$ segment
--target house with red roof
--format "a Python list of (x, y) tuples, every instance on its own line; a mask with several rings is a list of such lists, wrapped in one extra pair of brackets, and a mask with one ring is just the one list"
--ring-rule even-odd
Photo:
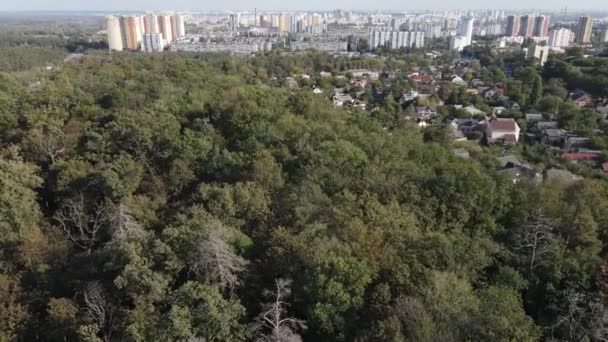
[(485, 98), (487, 99), (491, 98), (495, 96), (504, 95), (504, 88), (494, 87), (486, 90), (482, 93)]
[(598, 159), (600, 156), (598, 154), (594, 153), (576, 152), (578, 153), (565, 153), (561, 156), (564, 158), (572, 161), (591, 160)]
[(486, 132), (486, 137), (489, 144), (500, 142), (507, 143), (518, 143), (521, 130), (519, 126), (514, 119), (510, 118), (491, 118), (487, 123)]

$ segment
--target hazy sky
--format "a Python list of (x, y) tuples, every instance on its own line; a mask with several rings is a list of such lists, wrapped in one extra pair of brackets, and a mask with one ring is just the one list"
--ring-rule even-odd
[(396, 0), (383, 0), (379, 1), (367, 0), (244, 0), (0, 0), (0, 11), (9, 11), (54, 10), (58, 11), (75, 10), (96, 10), (107, 11), (130, 10), (210, 10), (251, 9), (255, 6), (259, 9), (293, 10), (308, 9), (332, 9), (336, 8), (358, 10), (365, 10), (376, 9), (380, 10), (435, 9), (450, 9), (459, 8), (464, 9), (497, 8), (501, 6), (516, 9), (561, 9), (567, 4), (570, 9), (608, 10), (608, 0), (556, 0), (517, 0), (499, 1), (477, 0), (428, 0), (418, 1)]

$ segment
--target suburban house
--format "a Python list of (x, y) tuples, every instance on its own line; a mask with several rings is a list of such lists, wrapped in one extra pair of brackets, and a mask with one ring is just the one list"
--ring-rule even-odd
[(587, 138), (575, 136), (567, 136), (564, 143), (564, 148), (567, 149), (576, 149), (585, 148), (589, 147), (591, 141)]
[(554, 146), (561, 146), (563, 143), (568, 132), (562, 129), (554, 128), (547, 128), (549, 129), (545, 129), (542, 138), (543, 143)]
[(519, 126), (514, 119), (508, 118), (494, 118), (488, 121), (486, 131), (486, 136), (488, 143), (504, 142), (505, 143), (515, 143), (519, 142), (519, 138), (521, 130)]
[(513, 183), (515, 184), (523, 180), (528, 180), (534, 182), (542, 182), (542, 176), (534, 170), (526, 166), (517, 164), (513, 164), (506, 167), (502, 169), (497, 171), (498, 174), (510, 178)]
[(292, 88), (297, 88), (298, 86), (298, 82), (292, 77), (286, 77), (285, 80), (287, 87)]
[(541, 114), (531, 114), (531, 113), (525, 115), (525, 120), (530, 123), (539, 122), (541, 122), (543, 119), (543, 115)]
[(351, 108), (359, 108), (363, 110), (365, 110), (367, 107), (367, 103), (363, 101), (356, 99), (350, 99), (352, 100), (345, 101), (343, 104), (343, 106)]
[(582, 107), (589, 106), (593, 104), (593, 98), (589, 94), (582, 90), (578, 89), (569, 94), (571, 100), (578, 106)]
[(437, 115), (437, 111), (434, 109), (430, 107), (426, 106), (416, 106), (415, 109), (416, 114), (419, 119), (427, 120), (431, 118), (432, 117)]
[(543, 131), (549, 129), (558, 129), (559, 127), (559, 123), (555, 121), (541, 121), (536, 123), (536, 126), (538, 130)]
[(365, 88), (366, 84), (367, 86), (367, 81), (364, 79), (358, 78), (354, 78), (348, 83), (351, 85), (355, 87), (358, 87)]
[(488, 88), (490, 89), (486, 90), (483, 92), (483, 96), (487, 99), (493, 98), (495, 96), (504, 95), (504, 88), (501, 88), (496, 87), (492, 88)]
[(506, 101), (505, 102), (505, 106), (507, 109), (514, 110), (520, 110), (520, 106), (516, 101), (512, 100), (508, 100)]
[(435, 84), (419, 84), (417, 88), (420, 97), (427, 97), (431, 96), (437, 92), (439, 86)]
[(350, 95), (336, 94), (335, 94), (333, 98), (333, 104), (336, 106), (342, 106), (346, 103), (352, 101), (353, 99)]
[(497, 171), (498, 174), (505, 176), (511, 179), (512, 183), (517, 183), (523, 180), (527, 180), (535, 182), (539, 182), (542, 180), (542, 176), (538, 173), (530, 166), (526, 164), (521, 163), (517, 157), (513, 155), (504, 155), (497, 158), (500, 166)]
[(418, 92), (414, 90), (410, 90), (409, 92), (404, 92), (401, 97), (400, 100), (400, 104), (402, 104), (413, 101), (414, 100), (419, 96), (419, 93)]
[(364, 76), (372, 78), (378, 78), (379, 76), (379, 72), (376, 72), (365, 69), (351, 69), (353, 70), (348, 70), (347, 73), (351, 73), (353, 76), (354, 77), (364, 77)]
[(561, 156), (565, 159), (572, 161), (594, 160), (600, 158), (600, 155), (593, 153), (577, 152), (579, 153), (565, 153)]
[(478, 127), (479, 123), (479, 121), (475, 119), (456, 119), (452, 120), (451, 125), (454, 131), (458, 131), (465, 135), (465, 136), (470, 134)]
[(450, 80), (454, 85), (464, 87), (468, 86), (467, 82), (459, 76), (455, 75), (453, 75)]

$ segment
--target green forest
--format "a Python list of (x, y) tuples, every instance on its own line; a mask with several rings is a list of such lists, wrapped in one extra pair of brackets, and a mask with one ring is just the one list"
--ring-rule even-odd
[[(37, 86), (25, 85), (8, 72), (0, 76), (0, 341), (551, 341), (605, 341), (608, 331), (608, 181), (591, 177), (574, 182), (513, 182), (496, 172), (494, 163), (482, 158), (463, 159), (454, 155), (450, 143), (431, 138), (409, 125), (383, 125), (380, 119), (361, 110), (335, 107), (326, 97), (313, 95), (310, 88), (289, 88), (281, 81), (296, 70), (314, 73), (341, 68), (319, 55), (239, 57), (196, 54), (121, 54), (85, 56), (50, 72)], [(379, 61), (362, 59), (347, 68), (372, 67)], [(559, 63), (551, 63), (550, 77), (559, 77)]]

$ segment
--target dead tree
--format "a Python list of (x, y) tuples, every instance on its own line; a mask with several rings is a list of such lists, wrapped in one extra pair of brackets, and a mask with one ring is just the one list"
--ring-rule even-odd
[(87, 210), (84, 197), (82, 195), (76, 200), (69, 200), (64, 203), (55, 215), (55, 219), (66, 233), (71, 241), (77, 246), (90, 254), (93, 247), (101, 238), (102, 229), (106, 226), (109, 220), (104, 208), (101, 204), (95, 204), (92, 210)]
[(84, 302), (86, 311), (96, 324), (102, 333), (104, 341), (110, 341), (112, 333), (114, 320), (113, 311), (111, 308), (111, 304), (108, 299), (101, 283), (95, 281), (87, 284), (83, 292)]
[(569, 290), (564, 293), (565, 297), (565, 305), (557, 309), (559, 315), (557, 320), (550, 328), (552, 337), (556, 330), (561, 330), (563, 334), (566, 334), (568, 341), (580, 341), (586, 338), (595, 341), (608, 341), (608, 336), (605, 335), (604, 318), (606, 314), (606, 308), (603, 302), (595, 299), (584, 293)]
[(112, 238), (112, 243), (120, 243), (129, 240), (142, 238), (144, 234), (144, 230), (141, 224), (135, 220), (126, 206), (121, 203), (118, 207), (111, 220)]
[(531, 273), (537, 266), (537, 259), (542, 255), (548, 252), (547, 244), (553, 236), (553, 229), (548, 219), (544, 215), (541, 209), (537, 209), (532, 213), (531, 217), (527, 220), (520, 240), (517, 249), (524, 249), (528, 251), (529, 257), (528, 268)]
[(265, 296), (273, 298), (273, 300), (265, 305), (264, 311), (259, 318), (259, 327), (262, 334), (259, 339), (260, 341), (277, 342), (289, 342), (300, 341), (301, 337), (296, 332), (306, 328), (305, 321), (293, 318), (287, 317), (287, 308), (289, 304), (286, 300), (291, 294), (291, 280), (280, 279), (275, 281), (275, 287), (274, 291), (266, 291)]
[(205, 277), (210, 282), (218, 285), (222, 291), (229, 291), (231, 294), (241, 283), (240, 278), (240, 274), (244, 272), (247, 264), (246, 260), (234, 252), (234, 248), (229, 244), (230, 236), (228, 230), (222, 223), (218, 222), (212, 226), (207, 237), (200, 243), (198, 253), (198, 259), (192, 267), (194, 272)]
[(55, 164), (56, 158), (66, 152), (69, 143), (65, 134), (58, 124), (50, 123), (37, 128), (33, 130), (29, 140), (35, 149), (42, 157), (47, 158), (50, 164)]

